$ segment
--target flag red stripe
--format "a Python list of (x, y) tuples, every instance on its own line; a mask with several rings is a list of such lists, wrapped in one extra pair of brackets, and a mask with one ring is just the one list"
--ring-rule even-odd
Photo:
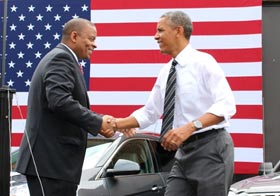
[[(224, 35), (257, 34), (261, 34), (261, 25), (262, 25), (260, 20), (256, 20), (254, 21), (238, 21), (216, 22), (194, 22), (193, 27), (194, 31), (193, 31), (192, 35)], [(101, 23), (97, 23), (96, 26), (98, 30), (98, 36), (153, 36), (156, 32), (156, 23)]]
[(24, 133), (12, 133), (11, 136), (11, 146), (20, 146), (21, 141), (23, 134)]
[[(135, 110), (143, 106), (141, 105), (93, 105), (91, 109), (96, 112), (98, 113), (105, 114), (111, 114), (112, 116), (119, 117), (124, 117), (129, 115)], [(237, 112), (233, 117), (233, 118), (238, 119), (262, 119), (262, 105), (237, 105)]]
[[(109, 114), (116, 117), (124, 117), (129, 115), (135, 110), (143, 106), (141, 105), (93, 105), (91, 109), (96, 112), (98, 113), (105, 114)], [(233, 118), (238, 119), (262, 119), (262, 105), (237, 105), (237, 111)]]
[(258, 168), (259, 170), (260, 163), (244, 162), (235, 162), (234, 165), (234, 173), (237, 174), (257, 174), (258, 172)]
[(215, 49), (204, 50), (200, 50), (212, 55), (217, 61), (221, 63), (234, 62), (257, 62), (262, 61), (262, 48), (253, 48), (251, 49), (219, 49), (213, 50)]
[[(232, 133), (231, 135), (233, 139), (235, 148), (236, 147), (243, 147), (258, 148), (262, 148), (263, 146), (263, 136), (260, 134), (240, 134)], [(22, 138), (23, 133), (12, 133), (12, 146), (19, 146)], [(147, 131), (149, 131), (148, 129)]]
[[(90, 91), (150, 91), (155, 83), (156, 79), (155, 77), (147, 78), (148, 77), (143, 78), (137, 77), (139, 78), (133, 77), (135, 78), (98, 78), (92, 77), (94, 78), (90, 78)], [(260, 76), (253, 76), (251, 77), (227, 77), (229, 83), (233, 91), (234, 90), (261, 90), (262, 88), (262, 77)]]
[[(258, 172), (259, 167), (260, 163), (242, 162), (235, 162), (234, 165), (234, 173), (237, 174), (257, 174)], [(23, 133), (12, 133), (12, 139), (11, 146), (17, 147), (20, 146), (21, 141), (22, 139)]]
[(213, 7), (217, 8), (226, 7), (241, 7), (254, 6), (258, 6), (262, 5), (260, 0), (255, 0), (239, 1), (231, 0), (223, 1), (225, 0), (205, 1), (193, 1), (171, 0), (173, 1), (167, 0), (144, 0), (138, 1), (124, 0), (120, 1), (110, 0), (103, 1), (105, 0), (93, 0), (95, 1), (91, 1), (91, 9), (97, 10), (104, 9), (143, 9), (148, 8), (146, 9), (159, 8), (169, 8), (167, 9), (175, 8), (208, 8)]
[(27, 115), (27, 106), (23, 105), (18, 107), (16, 106), (12, 106), (12, 119), (26, 119)]
[[(90, 108), (94, 111), (101, 114), (111, 114), (112, 116), (119, 117), (124, 117), (129, 115), (135, 110), (143, 106), (141, 105), (94, 105)], [(238, 119), (262, 119), (262, 105), (237, 105), (237, 112), (233, 117), (233, 118)], [(13, 106), (12, 109), (12, 119), (22, 119), (19, 109), (15, 106)], [(27, 115), (27, 106), (21, 106), (20, 108), (22, 112), (23, 118), (24, 119), (26, 119)]]
[(262, 90), (262, 76), (247, 76), (245, 77), (227, 77), (227, 79), (233, 91), (234, 90)]
[(236, 108), (237, 108), (237, 112), (236, 113), (233, 117), (233, 118), (238, 119), (258, 119), (262, 120), (263, 118), (263, 106), (261, 105), (237, 105)]
[[(91, 63), (104, 63), (102, 64), (111, 63), (164, 63), (169, 62), (170, 56), (161, 54), (159, 50), (96, 50), (91, 57)], [(258, 62), (262, 61), (262, 48), (252, 48), (250, 49), (217, 49), (201, 50), (209, 53), (214, 56), (218, 62), (222, 63), (243, 62)]]
[(263, 136), (262, 134), (258, 134), (240, 133), (233, 133), (231, 134), (234, 144), (235, 147), (244, 147), (259, 148), (263, 148)]

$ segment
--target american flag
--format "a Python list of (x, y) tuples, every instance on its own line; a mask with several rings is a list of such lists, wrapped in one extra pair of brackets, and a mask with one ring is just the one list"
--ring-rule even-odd
[[(88, 84), (90, 100), (93, 110), (99, 113), (108, 114), (118, 117), (124, 117), (144, 105), (161, 67), (168, 61), (171, 57), (160, 54), (158, 46), (153, 37), (156, 31), (156, 24), (159, 18), (164, 12), (172, 10), (183, 10), (193, 19), (194, 31), (190, 41), (193, 47), (212, 54), (221, 65), (234, 92), (237, 104), (237, 112), (231, 121), (231, 126), (228, 130), (233, 137), (235, 148), (235, 174), (257, 174), (259, 164), (263, 161), (263, 134), (262, 78), (262, 23), (261, 19), (262, 5), (262, 0), (207, 0), (203, 1), (191, 0), (142, 0), (138, 1), (124, 0), (97, 0), (85, 1), (63, 0), (35, 1), (31, 0), (27, 1), (21, 0), (14, 1), (10, 0), (8, 4), (7, 61), (7, 67), (6, 84), (13, 88), (17, 91), (13, 101), (12, 146), (16, 148), (20, 144), (26, 116), (28, 88), (32, 74), (39, 60), (60, 41), (62, 25), (72, 17), (79, 17), (88, 18), (96, 24), (98, 31), (97, 44), (98, 48), (94, 52), (90, 61), (83, 61)], [(161, 119), (146, 129), (158, 133), (161, 126)], [(24, 117), (20, 116), (19, 107)]]

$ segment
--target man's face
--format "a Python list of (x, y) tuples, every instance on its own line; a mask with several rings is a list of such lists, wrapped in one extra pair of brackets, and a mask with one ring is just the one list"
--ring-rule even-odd
[(157, 31), (154, 37), (157, 42), (159, 45), (159, 46), (161, 53), (172, 55), (172, 53), (176, 47), (176, 39), (177, 31), (174, 27), (170, 25), (170, 23), (167, 19), (163, 17), (162, 19), (161, 17), (157, 25)]
[(86, 26), (79, 34), (78, 32), (76, 43), (77, 43), (76, 50), (75, 54), (76, 53), (79, 59), (90, 59), (91, 55), (93, 51), (97, 46), (96, 45), (96, 41), (97, 33), (96, 28), (92, 25), (86, 25)]

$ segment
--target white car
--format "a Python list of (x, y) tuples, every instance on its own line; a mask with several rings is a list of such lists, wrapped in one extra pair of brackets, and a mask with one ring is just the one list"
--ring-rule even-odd
[(12, 171), (10, 175), (10, 196), (30, 196), (25, 176), (13, 171)]
[(231, 185), (230, 191), (228, 195), (229, 196), (280, 196), (280, 173), (279, 171), (277, 172), (278, 169), (280, 164), (280, 160), (273, 169), (272, 164), (273, 163), (264, 163), (260, 166), (259, 173), (260, 175), (245, 179), (235, 183)]

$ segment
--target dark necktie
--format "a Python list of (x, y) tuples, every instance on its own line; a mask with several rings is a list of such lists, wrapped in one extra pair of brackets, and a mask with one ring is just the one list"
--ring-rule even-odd
[(81, 64), (79, 64), (80, 70), (83, 75), (84, 73), (83, 68)]
[(176, 81), (176, 70), (175, 66), (177, 65), (177, 61), (173, 59), (172, 64), (172, 65), (170, 69), (167, 81), (166, 88), (164, 104), (163, 118), (162, 123), (161, 136), (163, 136), (168, 130), (172, 129), (173, 122), (174, 116), (175, 99)]

